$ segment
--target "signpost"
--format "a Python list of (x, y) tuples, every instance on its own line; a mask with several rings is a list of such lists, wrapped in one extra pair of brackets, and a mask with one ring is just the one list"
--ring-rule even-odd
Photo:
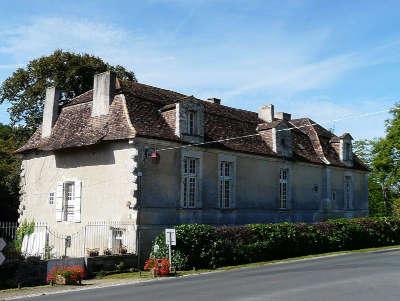
[(6, 243), (3, 238), (0, 238), (0, 265), (2, 265), (5, 260), (5, 257), (1, 251), (3, 250), (6, 245)]
[(166, 246), (167, 244), (168, 246), (168, 255), (170, 265), (169, 269), (171, 274), (172, 270), (172, 255), (171, 246), (176, 246), (176, 234), (175, 229), (165, 229)]

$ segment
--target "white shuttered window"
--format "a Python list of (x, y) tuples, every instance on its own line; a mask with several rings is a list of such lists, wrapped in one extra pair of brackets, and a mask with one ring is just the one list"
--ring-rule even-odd
[(59, 221), (80, 222), (81, 218), (81, 181), (68, 181), (64, 182), (57, 182), (56, 199), (56, 220)]

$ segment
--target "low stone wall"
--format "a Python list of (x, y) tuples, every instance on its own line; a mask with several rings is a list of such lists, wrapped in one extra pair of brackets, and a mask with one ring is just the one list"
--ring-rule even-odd
[(126, 271), (132, 268), (138, 268), (138, 260), (137, 255), (133, 254), (128, 254), (126, 255), (117, 255), (101, 256), (89, 257), (85, 258), (86, 266), (88, 275), (92, 276), (100, 272), (121, 271)]
[(46, 284), (47, 266), (47, 262), (36, 258), (28, 258), (26, 259), (21, 259), (9, 261), (0, 266), (0, 289), (10, 288), (14, 288), (20, 286), (33, 286)]

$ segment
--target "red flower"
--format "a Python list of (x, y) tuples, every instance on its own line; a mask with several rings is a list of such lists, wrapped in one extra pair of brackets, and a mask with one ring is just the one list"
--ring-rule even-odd
[(169, 260), (165, 258), (159, 259), (154, 258), (150, 258), (148, 259), (147, 259), (144, 266), (144, 270), (149, 270), (154, 269), (157, 275), (162, 276), (169, 275), (169, 269), (170, 267)]
[(47, 275), (47, 282), (51, 282), (56, 280), (57, 275), (60, 275), (64, 277), (68, 280), (73, 282), (77, 282), (86, 277), (86, 271), (84, 267), (75, 265), (76, 266), (54, 266)]

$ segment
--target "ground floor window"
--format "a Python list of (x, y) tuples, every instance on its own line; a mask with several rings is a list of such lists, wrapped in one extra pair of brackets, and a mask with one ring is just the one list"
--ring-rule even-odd
[(345, 176), (344, 185), (344, 201), (345, 209), (351, 209), (352, 207), (352, 180), (351, 176)]
[(279, 204), (281, 209), (287, 209), (288, 193), (288, 192), (289, 170), (286, 168), (282, 168), (281, 170), (280, 168), (279, 185)]
[(198, 185), (199, 163), (199, 159), (191, 157), (184, 157), (183, 162), (182, 188), (182, 206), (185, 208), (195, 208), (198, 197)]
[(233, 162), (223, 161), (220, 162), (219, 173), (219, 204), (220, 208), (231, 208), (232, 204), (233, 194), (233, 185), (234, 167)]
[(74, 182), (65, 182), (64, 184), (63, 205), (63, 221), (72, 221), (74, 218), (74, 203), (75, 189)]

